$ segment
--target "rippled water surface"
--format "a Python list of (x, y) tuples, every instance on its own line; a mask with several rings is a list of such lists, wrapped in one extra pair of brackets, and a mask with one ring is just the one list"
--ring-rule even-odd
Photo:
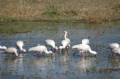
[[(44, 23), (34, 22), (36, 23), (30, 22), (32, 23), (28, 23), (32, 26), (35, 27), (31, 32), (25, 33), (5, 34), (0, 34), (0, 39), (1, 45), (4, 45), (8, 47), (16, 47), (16, 41), (21, 40), (23, 40), (25, 45), (24, 47), (27, 51), (26, 55), (19, 52), (18, 50), (19, 54), (19, 58), (17, 58), (10, 56), (6, 54), (1, 50), (0, 53), (0, 79), (51, 79), (119, 79), (120, 77), (119, 72), (120, 74), (120, 60), (118, 55), (115, 59), (111, 59), (111, 54), (109, 49), (108, 48), (108, 44), (115, 42), (119, 43), (120, 45), (120, 22), (111, 23), (97, 24), (91, 24), (71, 23)], [(61, 45), (61, 41), (63, 37), (60, 38), (60, 36), (65, 29), (68, 33), (68, 37), (71, 41), (71, 46), (70, 48), (65, 50), (60, 54), (59, 50), (58, 53), (54, 53), (53, 57), (44, 55), (41, 57), (36, 56), (37, 53), (33, 53), (28, 51), (29, 48), (37, 45), (38, 44), (45, 45), (45, 40), (50, 38), (55, 40), (56, 44), (59, 47)], [(75, 49), (71, 49), (73, 45), (81, 43), (82, 38), (87, 38), (91, 41), (90, 42), (91, 49), (97, 51), (98, 55), (96, 59), (94, 56), (84, 57), (80, 57)], [(9, 23), (1, 26), (8, 27), (12, 25)], [(15, 25), (11, 24), (17, 27), (17, 23)], [(46, 47), (49, 49), (50, 51), (50, 47)]]

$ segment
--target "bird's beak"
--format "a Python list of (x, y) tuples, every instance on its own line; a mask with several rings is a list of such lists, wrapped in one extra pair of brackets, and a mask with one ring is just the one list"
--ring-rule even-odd
[(97, 57), (97, 54), (95, 54), (95, 57)]
[(23, 54), (26, 54), (26, 52), (23, 52)]
[(64, 34), (63, 32), (62, 35), (61, 34), (60, 39)]
[(55, 52), (56, 54), (58, 51), (58, 49), (56, 49)]
[(15, 57), (18, 58), (18, 56)]

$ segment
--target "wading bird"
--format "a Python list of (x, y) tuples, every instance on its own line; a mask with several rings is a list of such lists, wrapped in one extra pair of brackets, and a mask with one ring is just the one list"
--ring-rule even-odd
[(70, 39), (67, 38), (67, 31), (64, 31), (62, 35), (60, 37), (63, 35), (64, 35), (64, 40), (62, 40), (61, 45), (59, 48), (61, 50), (67, 48), (65, 47), (70, 47)]
[(119, 48), (119, 44), (117, 43), (111, 43), (110, 45), (109, 43), (109, 47), (110, 49)]
[(114, 59), (114, 56), (118, 54), (119, 56), (120, 54), (120, 48), (118, 43), (113, 43), (109, 44), (109, 46), (110, 50), (111, 49), (112, 56)]
[(95, 55), (95, 58), (97, 56), (97, 52), (96, 51), (92, 51), (89, 45), (85, 44), (77, 44), (79, 45), (74, 45), (73, 44), (72, 49), (77, 49), (79, 52), (80, 56), (82, 56), (82, 51), (83, 53), (86, 52), (84, 53), (88, 52)]
[[(0, 50), (3, 50), (8, 48), (5, 46), (1, 46), (0, 44)], [(1, 41), (0, 43), (1, 45)]]
[[(81, 44), (74, 45), (73, 48), (74, 50), (74, 48), (78, 46), (79, 47), (79, 45), (81, 45), (83, 44), (84, 46), (84, 44), (87, 45), (89, 44), (89, 39), (82, 39), (81, 43), (82, 41), (82, 44)], [(81, 57), (83, 52), (84, 54), (85, 52), (85, 57), (87, 52), (88, 51), (81, 50), (79, 49), (79, 53)], [(76, 49), (77, 49), (77, 48), (76, 48)]]
[(8, 48), (5, 46), (1, 46), (0, 44), (0, 49), (3, 50), (4, 50)]
[(82, 39), (82, 44), (89, 44), (89, 39)]
[(68, 35), (67, 31), (64, 31), (60, 37), (64, 35), (64, 40), (67, 40), (70, 44), (70, 40), (71, 39), (67, 38), (67, 33)]
[(7, 54), (15, 54), (17, 59), (18, 57), (17, 49), (14, 47), (10, 47), (6, 49), (3, 51)]
[(23, 47), (24, 45), (23, 41), (17, 41), (16, 44), (20, 51), (23, 51), (21, 52), (26, 53), (26, 51)]
[(41, 56), (44, 51), (45, 53), (46, 54), (51, 54), (52, 57), (53, 52), (52, 51), (48, 51), (46, 47), (42, 45), (40, 45), (33, 47), (29, 48), (29, 51), (38, 52), (37, 56), (39, 53), (40, 55)]
[(54, 49), (56, 53), (58, 51), (58, 47), (56, 46), (55, 45), (55, 41), (51, 39), (46, 39), (48, 40), (45, 40), (46, 45), (51, 46), (51, 52), (53, 48), (53, 51)]

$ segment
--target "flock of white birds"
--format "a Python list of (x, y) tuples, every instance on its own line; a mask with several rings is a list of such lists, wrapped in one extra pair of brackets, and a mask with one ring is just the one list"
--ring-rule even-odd
[[(44, 51), (45, 54), (49, 54), (52, 55), (53, 53), (58, 51), (58, 49), (61, 50), (68, 48), (70, 48), (70, 40), (71, 39), (67, 38), (67, 31), (64, 31), (62, 35), (61, 34), (61, 38), (64, 34), (64, 38), (61, 42), (61, 46), (57, 47), (55, 44), (55, 41), (51, 39), (49, 39), (45, 40), (46, 45), (51, 46), (51, 50), (49, 52), (47, 48), (47, 47), (43, 45), (39, 45), (39, 43), (37, 46), (29, 48), (28, 50), (31, 52), (31, 51), (38, 52), (37, 56), (38, 55), (40, 54), (40, 57)], [(84, 52), (85, 56), (88, 51), (91, 55), (92, 54), (96, 56), (95, 57), (97, 56), (97, 52), (92, 50), (89, 44), (89, 39), (83, 39), (81, 44), (74, 45), (73, 44), (72, 49), (76, 49), (80, 52), (79, 53), (81, 57)], [(15, 54), (17, 58), (19, 55), (17, 51), (17, 48), (13, 47), (11, 47), (7, 48), (6, 46), (0, 46), (0, 50), (5, 50), (3, 51), (7, 54)], [(118, 43), (111, 43), (111, 45), (110, 43), (108, 47), (112, 50), (111, 51), (113, 58), (116, 54), (120, 54), (120, 48)], [(22, 47), (24, 47), (24, 45), (23, 41), (17, 41), (16, 44), (20, 51), (24, 53), (26, 53), (26, 50)]]

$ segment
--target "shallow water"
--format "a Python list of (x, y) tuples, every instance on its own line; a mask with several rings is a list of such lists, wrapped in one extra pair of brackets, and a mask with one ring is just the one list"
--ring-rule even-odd
[[(15, 59), (17, 58), (10, 56), (6, 54), (5, 55), (3, 51), (0, 51), (0, 79), (27, 79), (34, 79), (32, 78), (39, 79), (119, 79), (120, 77), (119, 72), (120, 74), (120, 61), (119, 56), (114, 59), (111, 59), (111, 54), (109, 49), (107, 48), (110, 43), (116, 42), (120, 44), (120, 40), (119, 42), (120, 36), (120, 22), (109, 23), (99, 24), (92, 24), (72, 23), (38, 23), (40, 22), (35, 23), (31, 22), (30, 25), (36, 28), (31, 31), (32, 32), (26, 33), (4, 34), (0, 34), (0, 39), (1, 45), (5, 45), (5, 46), (9, 47), (13, 46), (16, 47), (16, 41), (21, 40), (23, 40), (25, 45), (24, 47), (27, 51), (26, 55), (19, 52), (18, 50), (19, 54), (19, 58)], [(60, 36), (65, 29), (68, 33), (68, 37), (71, 41), (71, 45), (70, 49), (63, 50), (61, 54), (59, 50), (57, 54), (56, 52), (53, 57), (44, 55), (41, 57), (37, 57), (36, 54), (38, 53), (33, 53), (28, 51), (29, 48), (37, 45), (38, 44), (45, 45), (44, 40), (50, 38), (55, 40), (57, 46), (59, 47), (60, 43), (63, 38), (64, 37), (60, 38)], [(79, 56), (77, 51), (72, 49), (71, 50), (72, 45), (79, 44), (83, 38), (89, 38), (90, 42), (91, 49), (97, 51), (98, 55), (96, 59), (94, 56), (90, 56), (85, 58), (84, 56), (82, 57)], [(12, 26), (9, 24), (4, 25), (7, 27)], [(50, 51), (50, 47), (46, 47), (49, 49)]]

